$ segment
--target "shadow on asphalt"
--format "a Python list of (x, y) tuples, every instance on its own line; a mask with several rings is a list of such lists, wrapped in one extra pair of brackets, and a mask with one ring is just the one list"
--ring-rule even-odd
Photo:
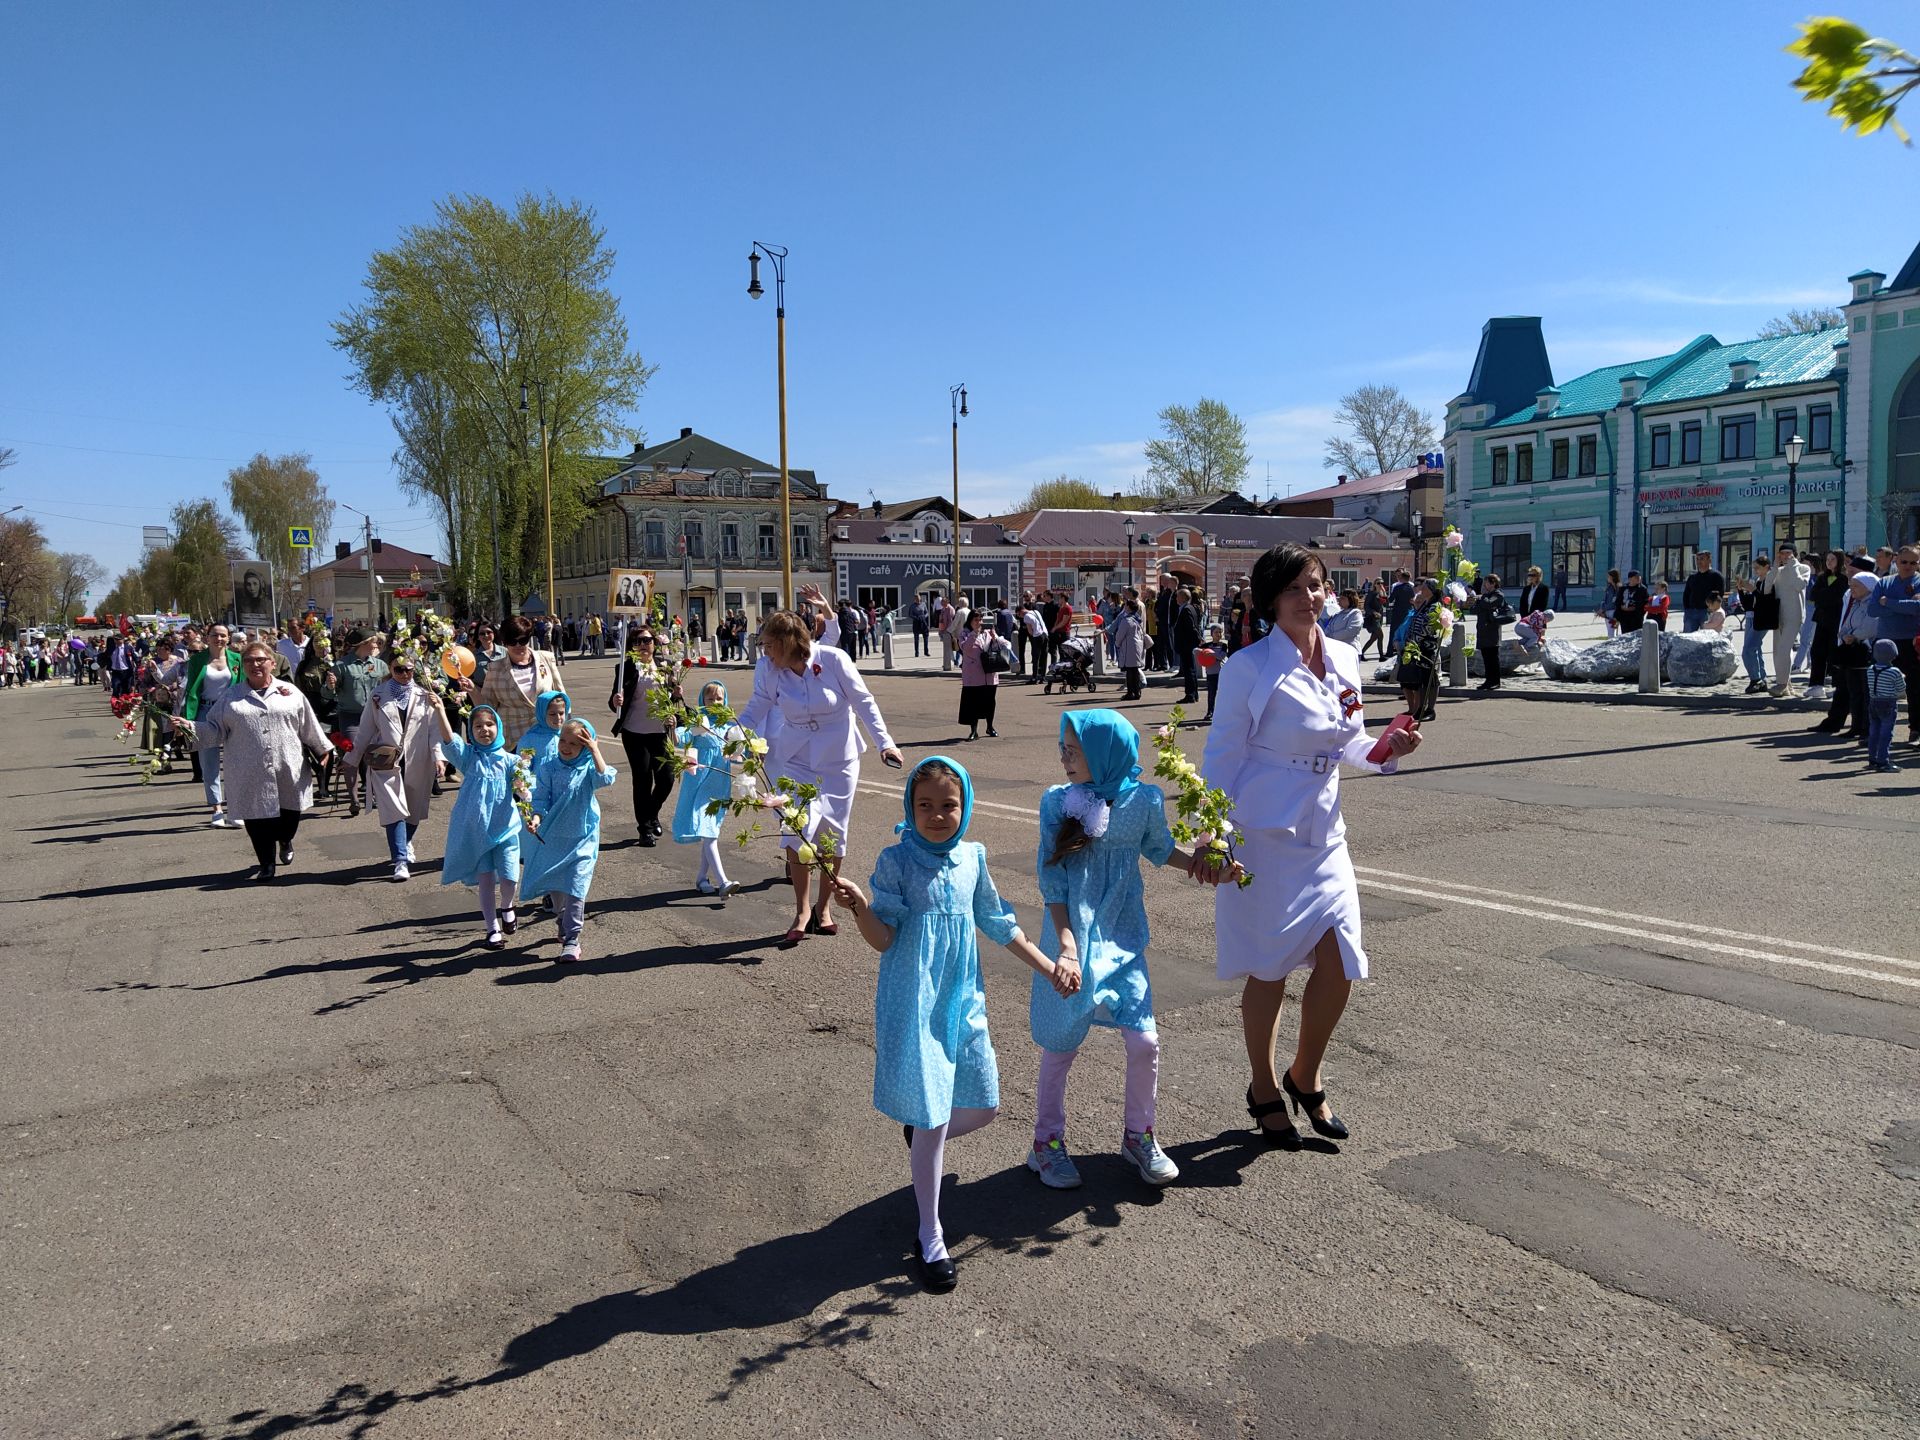
[[(470, 1379), (452, 1374), (414, 1391), (345, 1383), (319, 1404), (305, 1411), (244, 1410), (220, 1420), (179, 1420), (118, 1440), (269, 1440), (305, 1429), (351, 1425), (342, 1434), (369, 1436), (390, 1411), (532, 1376), (554, 1364), (588, 1355), (628, 1334), (684, 1336), (758, 1330), (804, 1320), (846, 1291), (869, 1289), (879, 1292), (806, 1329), (805, 1335), (742, 1354), (710, 1403), (725, 1404), (739, 1387), (805, 1351), (846, 1349), (872, 1339), (874, 1323), (912, 1303), (940, 1306), (942, 1297), (923, 1296), (911, 1270), (918, 1218), (909, 1186), (842, 1213), (817, 1229), (789, 1234), (744, 1248), (728, 1259), (660, 1288), (611, 1292), (570, 1308), (508, 1340), (493, 1371)], [(1103, 1245), (1130, 1209), (1163, 1203), (1168, 1192), (1143, 1186), (1117, 1155), (1083, 1157), (1084, 1189), (1064, 1192), (1045, 1188), (1022, 1165), (946, 1188), (941, 1202), (948, 1242), (965, 1283), (967, 1262), (983, 1252), (1040, 1258), (1067, 1244)], [(1245, 1129), (1168, 1148), (1184, 1172), (1174, 1189), (1236, 1187), (1245, 1168), (1267, 1156), (1275, 1163), (1303, 1163), (1269, 1150)]]

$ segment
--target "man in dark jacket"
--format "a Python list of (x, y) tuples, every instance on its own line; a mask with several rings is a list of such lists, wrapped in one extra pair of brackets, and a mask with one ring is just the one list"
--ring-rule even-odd
[(1177, 593), (1172, 626), (1173, 647), (1183, 685), (1183, 704), (1198, 703), (1198, 671), (1194, 652), (1201, 641), (1201, 620), (1200, 611), (1189, 588), (1181, 587)]
[(930, 654), (930, 617), (928, 607), (923, 597), (916, 597), (909, 609), (909, 618), (912, 629), (914, 655)]
[(1393, 638), (1412, 607), (1415, 589), (1409, 570), (1402, 569), (1396, 572), (1395, 581), (1388, 593), (1387, 608), (1387, 626), (1389, 646), (1393, 645)]
[(1727, 592), (1726, 582), (1721, 573), (1712, 568), (1712, 556), (1707, 552), (1698, 552), (1695, 557), (1695, 568), (1684, 583), (1682, 600), (1683, 614), (1683, 631), (1691, 634), (1704, 626), (1710, 608), (1709, 597), (1716, 594), (1724, 596)]
[(1172, 668), (1170, 661), (1174, 651), (1174, 629), (1177, 604), (1176, 585), (1171, 573), (1163, 571), (1159, 579), (1154, 605), (1156, 622), (1153, 651), (1148, 667), (1163, 670)]
[(1644, 623), (1647, 609), (1651, 599), (1650, 592), (1638, 570), (1629, 570), (1625, 585), (1620, 590), (1616, 604), (1616, 622), (1620, 631), (1624, 633), (1639, 630)]
[(1480, 593), (1474, 600), (1472, 608), (1476, 623), (1476, 648), (1482, 659), (1485, 676), (1479, 690), (1495, 690), (1501, 687), (1499, 649), (1502, 628), (1514, 622), (1515, 613), (1501, 590), (1501, 580), (1497, 574), (1489, 573), (1482, 578)]

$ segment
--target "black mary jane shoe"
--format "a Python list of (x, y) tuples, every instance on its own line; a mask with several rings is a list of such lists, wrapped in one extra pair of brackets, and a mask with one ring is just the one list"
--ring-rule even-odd
[[(1289, 1103), (1284, 1097), (1271, 1102), (1255, 1103), (1251, 1084), (1247, 1091), (1247, 1112), (1254, 1122), (1254, 1127), (1270, 1148), (1297, 1150), (1301, 1148), (1301, 1136), (1286, 1115)], [(1263, 1124), (1264, 1119), (1277, 1113), (1286, 1121), (1284, 1129), (1274, 1129)]]
[(916, 1234), (913, 1244), (913, 1252), (919, 1277), (925, 1289), (931, 1293), (942, 1294), (952, 1292), (957, 1287), (957, 1270), (950, 1256), (944, 1256), (938, 1260), (925, 1260)]
[(903, 1134), (907, 1148), (911, 1151), (913, 1140), (913, 1125), (903, 1125)]
[(1329, 1110), (1328, 1119), (1322, 1120), (1316, 1112), (1326, 1100), (1325, 1090), (1308, 1092), (1298, 1088), (1292, 1080), (1290, 1068), (1282, 1073), (1282, 1084), (1286, 1093), (1292, 1100), (1296, 1113), (1304, 1112), (1316, 1133), (1329, 1139), (1342, 1140), (1349, 1138), (1348, 1126)]
[(512, 910), (501, 912), (501, 928), (505, 935), (512, 936), (518, 928), (517, 914)]

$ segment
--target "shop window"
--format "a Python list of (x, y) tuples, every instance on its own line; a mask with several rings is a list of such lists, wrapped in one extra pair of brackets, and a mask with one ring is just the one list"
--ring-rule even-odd
[(1671, 586), (1684, 583), (1684, 578), (1693, 568), (1693, 556), (1698, 552), (1700, 527), (1697, 521), (1650, 524), (1647, 528), (1648, 560), (1642, 577), (1650, 587), (1655, 580), (1664, 580)]
[(1829, 548), (1830, 523), (1828, 514), (1823, 511), (1798, 511), (1790, 528), (1787, 515), (1774, 516), (1774, 550), (1776, 554), (1781, 545), (1790, 543), (1803, 558), (1810, 557), (1815, 561)]
[(1558, 572), (1565, 571), (1569, 588), (1591, 586), (1594, 582), (1594, 566), (1596, 547), (1596, 532), (1590, 529), (1555, 531), (1550, 536), (1550, 556), (1549, 579)]
[(1503, 585), (1511, 583), (1518, 577), (1523, 577), (1531, 564), (1532, 537), (1530, 533), (1512, 535), (1497, 535), (1490, 538), (1490, 572), (1500, 575)]

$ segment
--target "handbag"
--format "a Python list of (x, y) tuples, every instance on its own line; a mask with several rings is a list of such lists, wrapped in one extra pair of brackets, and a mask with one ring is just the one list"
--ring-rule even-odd
[(400, 751), (398, 745), (386, 744), (377, 744), (368, 747), (364, 753), (362, 763), (366, 768), (379, 771), (389, 771), (398, 768), (400, 759)]
[(981, 648), (980, 665), (983, 672), (991, 674), (1005, 672), (1011, 669), (1012, 659), (1010, 652), (1004, 641), (996, 640)]

